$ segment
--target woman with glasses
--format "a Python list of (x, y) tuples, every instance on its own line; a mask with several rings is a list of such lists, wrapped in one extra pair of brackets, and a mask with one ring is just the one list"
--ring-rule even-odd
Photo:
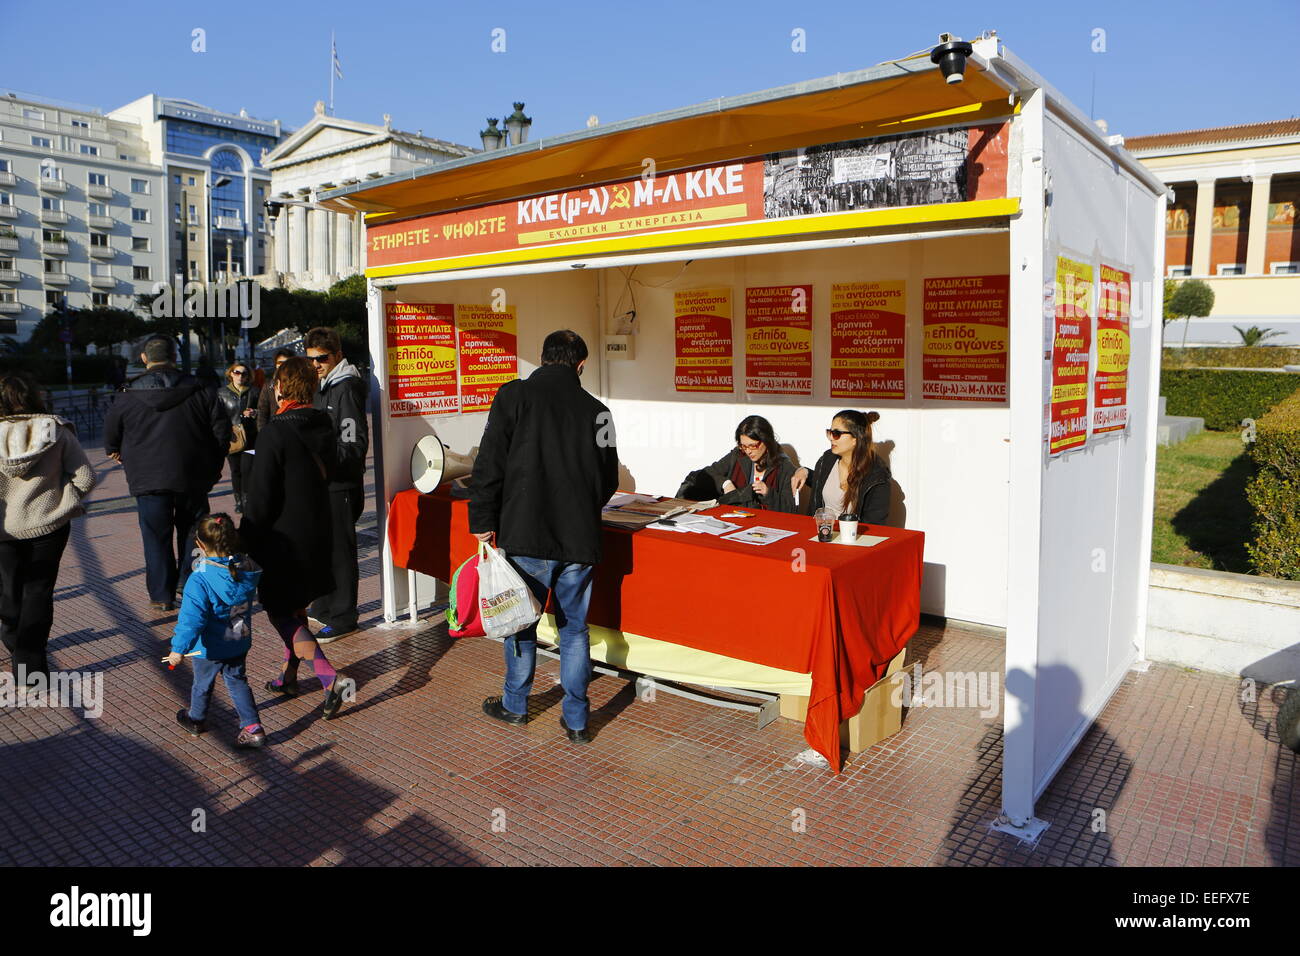
[(257, 408), (260, 392), (254, 385), (251, 365), (237, 361), (226, 370), (226, 386), (219, 390), (218, 396), (232, 426), (242, 425), (245, 434), (244, 447), (228, 456), (236, 512), (243, 513), (245, 500), (243, 490), (245, 471), (251, 467), (250, 457), (243, 455), (243, 449), (252, 449), (256, 437), (257, 423)]
[[(880, 418), (876, 411), (865, 413), (846, 409), (836, 415), (826, 433), (831, 446), (818, 460), (811, 474), (812, 499), (810, 508), (806, 513), (813, 514), (821, 507), (829, 508), (837, 514), (854, 513), (863, 524), (884, 524), (889, 516), (891, 474), (882, 457), (876, 452), (872, 438), (872, 424)], [(807, 468), (799, 468), (792, 478), (791, 490), (795, 497), (811, 477)]]
[(791, 492), (793, 465), (776, 440), (771, 424), (764, 417), (753, 415), (742, 420), (735, 432), (736, 446), (721, 459), (702, 470), (713, 482), (719, 502), (795, 514), (797, 509), (796, 498)]

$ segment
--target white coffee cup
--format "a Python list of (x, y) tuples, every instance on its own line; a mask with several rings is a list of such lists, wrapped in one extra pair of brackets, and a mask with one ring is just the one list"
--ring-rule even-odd
[(842, 515), (839, 521), (840, 542), (847, 544), (852, 544), (856, 543), (857, 537), (858, 521), (856, 516)]

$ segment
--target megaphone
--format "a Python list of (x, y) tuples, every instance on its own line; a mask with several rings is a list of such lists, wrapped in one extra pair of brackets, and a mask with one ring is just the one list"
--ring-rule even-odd
[(472, 458), (454, 452), (446, 448), (435, 435), (427, 435), (419, 440), (411, 454), (411, 473), (413, 486), (422, 493), (430, 493), (443, 483), (471, 474), (473, 466)]

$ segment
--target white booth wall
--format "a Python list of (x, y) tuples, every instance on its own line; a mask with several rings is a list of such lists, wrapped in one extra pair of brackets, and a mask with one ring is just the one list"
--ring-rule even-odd
[[(828, 445), (824, 433), (836, 411), (850, 406), (881, 413), (873, 435), (887, 450), (895, 484), (890, 523), (926, 532), (922, 612), (1002, 627), (1006, 619), (1008, 406), (921, 400), (923, 279), (930, 277), (1007, 273), (1008, 242), (1005, 233), (953, 238), (916, 238), (869, 245), (639, 265), (628, 288), (629, 268), (416, 283), (385, 294), (385, 301), (488, 304), (497, 288), (517, 311), (521, 378), (535, 369), (546, 333), (568, 327), (582, 334), (592, 353), (582, 384), (610, 406), (616, 426), (624, 489), (672, 495), (688, 471), (713, 462), (733, 447), (735, 426), (745, 415), (760, 414), (771, 420), (779, 440), (810, 468)], [(906, 280), (907, 399), (865, 403), (829, 396), (830, 294), (833, 282)], [(812, 284), (813, 396), (746, 396), (744, 392), (744, 291), (747, 286)], [(733, 294), (734, 394), (682, 393), (674, 391), (673, 291), (726, 286)], [(419, 438), (434, 431), (451, 450), (466, 454), (477, 446), (487, 414), (475, 413), (426, 419), (406, 418), (391, 421), (383, 457), (386, 496), (410, 487), (409, 452)], [(612, 332), (612, 317), (636, 307), (635, 358), (601, 363), (600, 315)], [(404, 574), (393, 580), (397, 605), (406, 603)], [(434, 596), (427, 582), (420, 584), (421, 604)]]

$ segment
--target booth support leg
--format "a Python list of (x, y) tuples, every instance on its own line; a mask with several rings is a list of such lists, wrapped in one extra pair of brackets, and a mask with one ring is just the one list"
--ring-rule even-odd
[(418, 602), (416, 590), (416, 574), (414, 570), (408, 569), (407, 573), (408, 595), (408, 606), (409, 616), (411, 623), (417, 623), (419, 618), (418, 607)]

